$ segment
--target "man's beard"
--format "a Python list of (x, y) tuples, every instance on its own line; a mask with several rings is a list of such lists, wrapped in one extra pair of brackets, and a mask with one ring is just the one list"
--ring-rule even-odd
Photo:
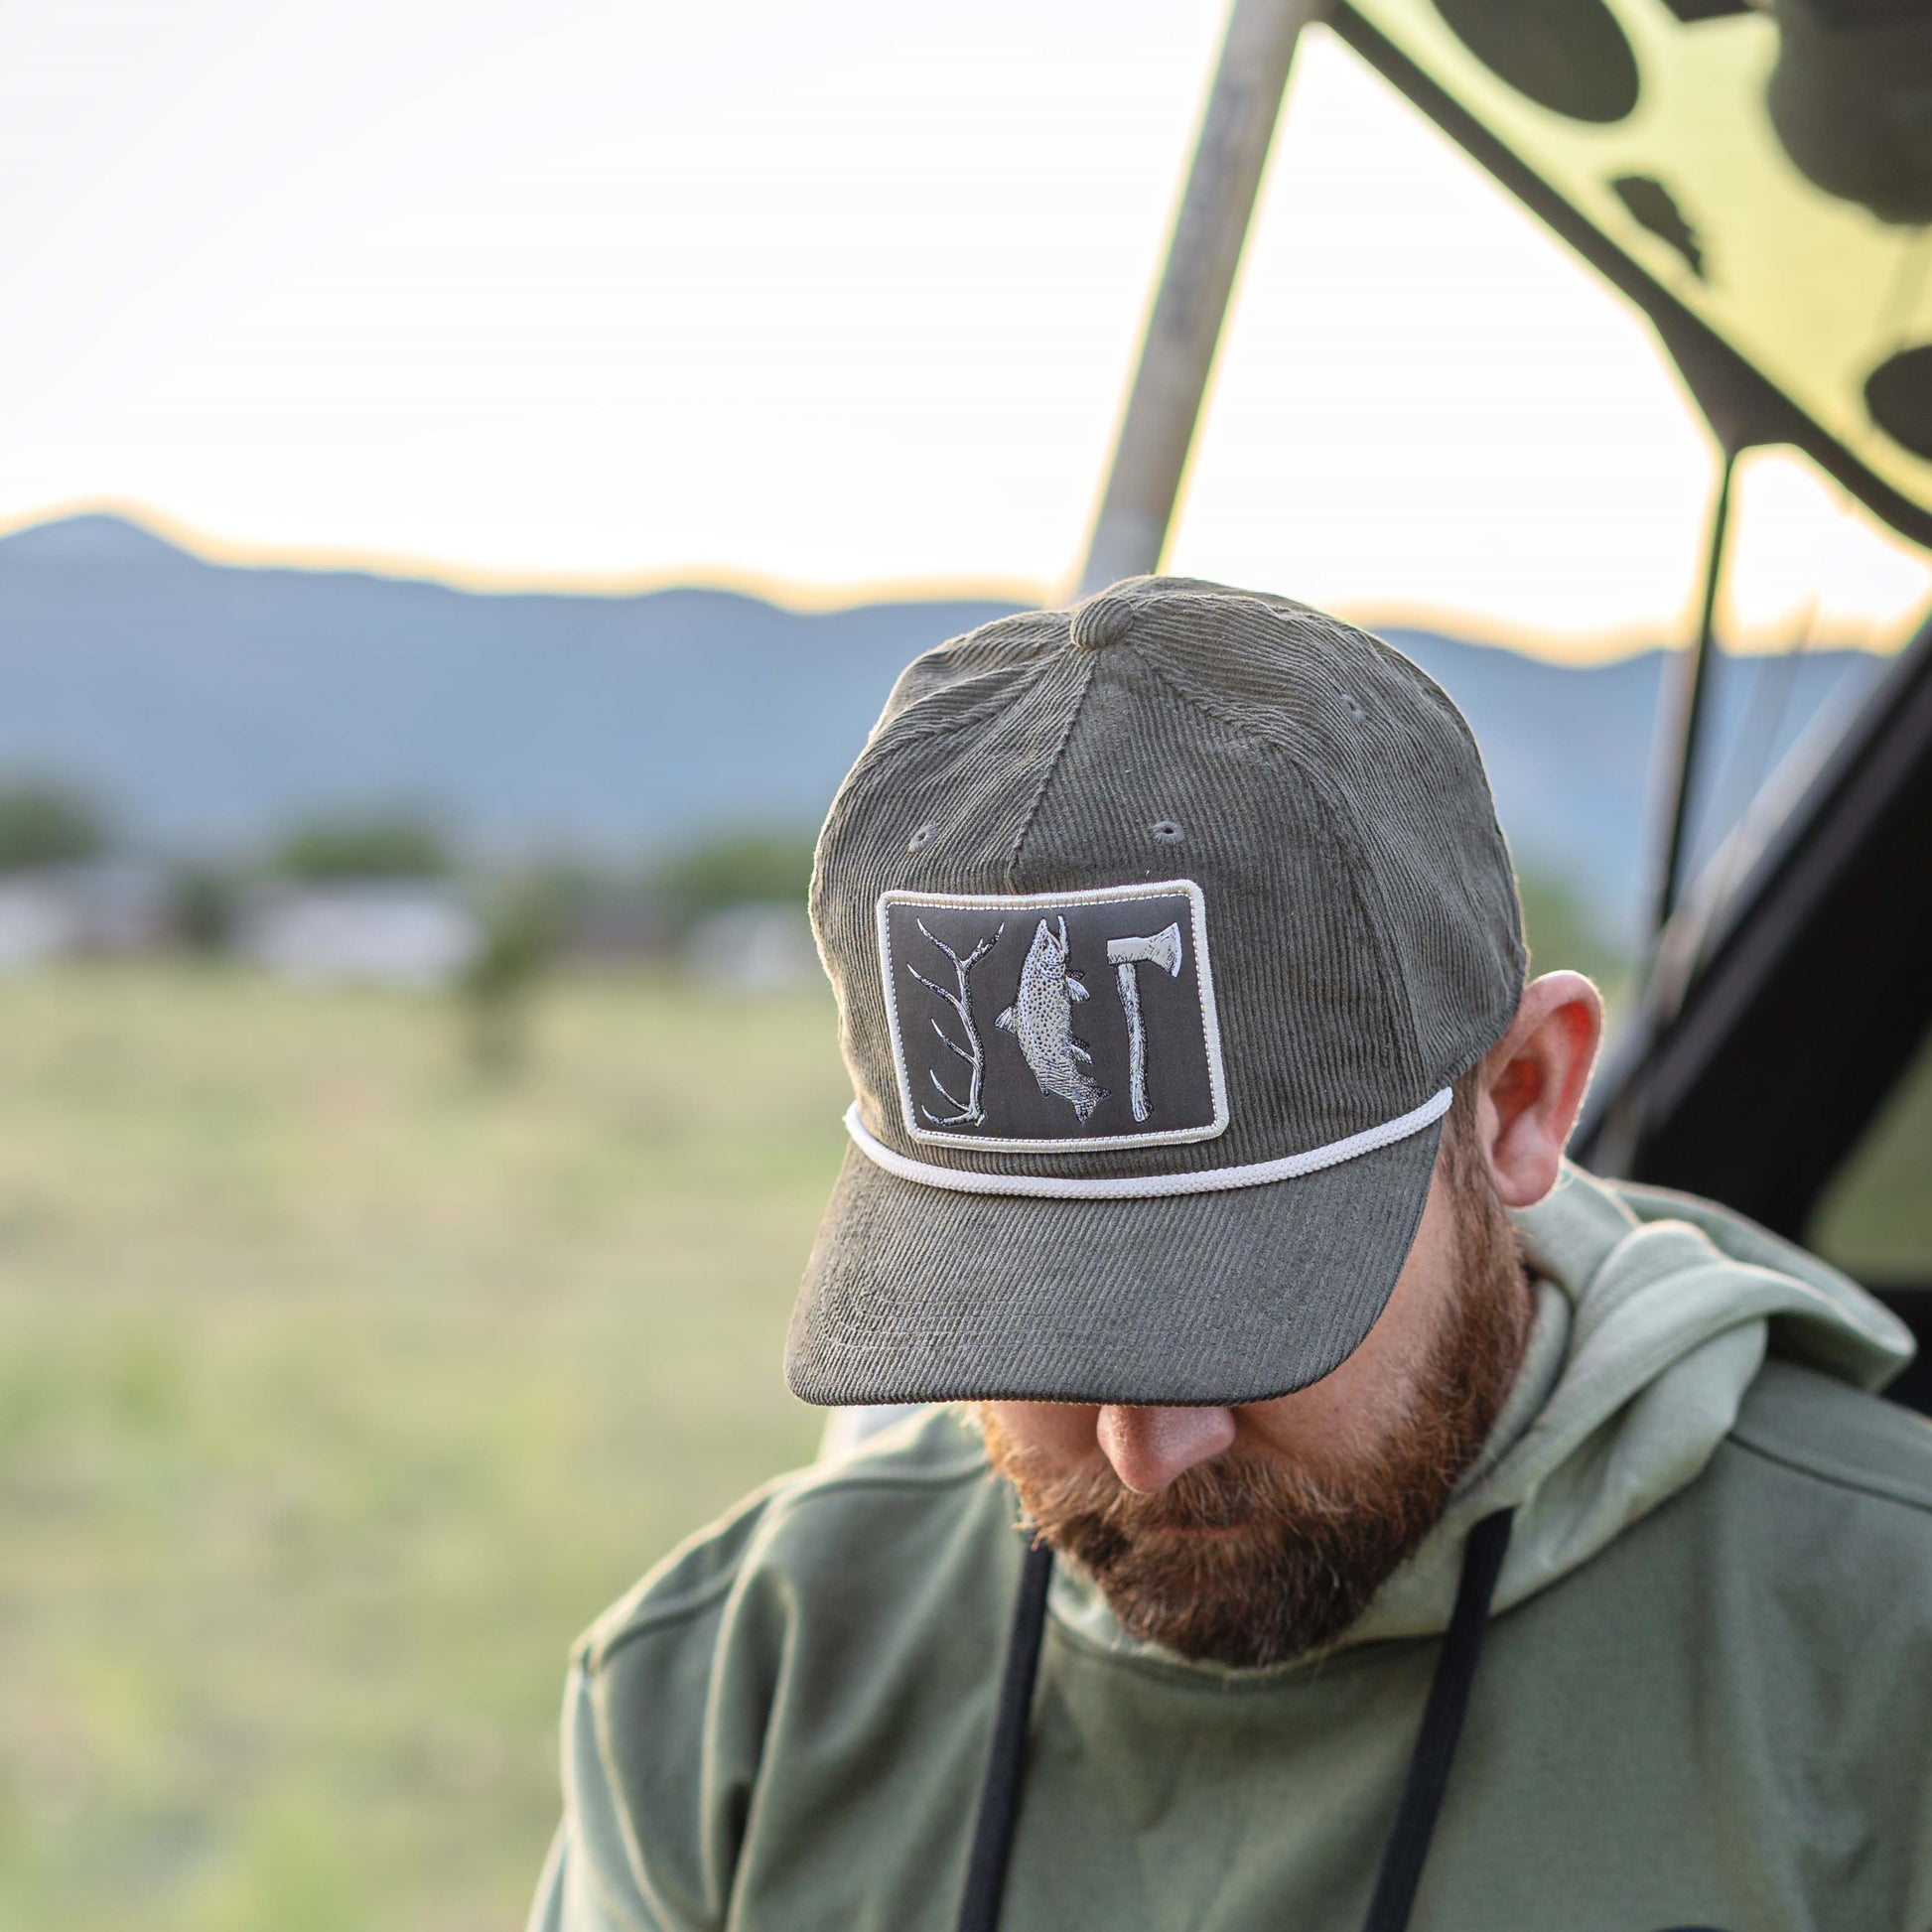
[[(1035, 1533), (1091, 1574), (1126, 1631), (1187, 1657), (1240, 1667), (1275, 1665), (1330, 1643), (1355, 1621), (1386, 1578), (1417, 1549), (1487, 1441), (1520, 1361), (1530, 1316), (1525, 1275), (1514, 1231), (1483, 1171), (1450, 1155), (1461, 1260), (1454, 1295), (1415, 1379), (1406, 1415), (1343, 1471), (1312, 1473), (1264, 1452), (1236, 1450), (1186, 1470), (1157, 1493), (1129, 1490), (1107, 1465), (1060, 1474), (1007, 1437), (988, 1406), (976, 1410), (996, 1469), (1014, 1483)], [(1228, 1529), (1231, 1536), (1173, 1534)]]

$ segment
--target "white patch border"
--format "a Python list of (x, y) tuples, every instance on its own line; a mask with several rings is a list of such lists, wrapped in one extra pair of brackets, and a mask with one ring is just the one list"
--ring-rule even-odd
[[(1195, 881), (1181, 880), (1023, 895), (951, 894), (896, 889), (881, 895), (876, 907), (876, 922), (888, 1020), (902, 1117), (912, 1139), (932, 1145), (1022, 1153), (1075, 1153), (1096, 1150), (1195, 1143), (1217, 1138), (1228, 1129), (1230, 1115), (1206, 925), (1204, 894)], [(1210, 1122), (1188, 1128), (1061, 1138), (1009, 1138), (938, 1131), (919, 1125), (901, 1034), (889, 913), (894, 904), (1022, 912), (1163, 896), (1182, 896), (1188, 900), (1198, 1005), (1203, 1029), (1213, 1113)]]

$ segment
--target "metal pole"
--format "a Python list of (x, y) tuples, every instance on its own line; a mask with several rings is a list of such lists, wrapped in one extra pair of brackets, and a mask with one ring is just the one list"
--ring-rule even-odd
[(1332, 0), (1234, 0), (1216, 74), (1207, 102), (1189, 173), (1079, 578), (1081, 596), (1124, 578), (1159, 568), (1301, 29), (1325, 15)]
[(1652, 933), (1661, 933), (1676, 906), (1683, 887), (1690, 809), (1715, 641), (1715, 620), (1738, 450), (1725, 446), (1710, 529), (1700, 622), (1695, 644), (1673, 661), (1662, 705), (1656, 755), (1667, 784), (1662, 817), (1663, 837), (1652, 921)]
[(1696, 638), (1666, 668), (1652, 758), (1660, 837), (1654, 874), (1647, 983), (1635, 1024), (1643, 1030), (1644, 1048), (1639, 1062), (1597, 1127), (1588, 1161), (1592, 1172), (1609, 1176), (1631, 1176), (1643, 1153), (1649, 1104), (1648, 1077), (1657, 1042), (1673, 1021), (1688, 984), (1689, 959), (1669, 960), (1660, 941), (1681, 896), (1688, 841), (1689, 814), (1716, 634), (1716, 609), (1721, 586), (1735, 466), (1743, 444), (1726, 440), (1721, 443), (1722, 464), (1708, 536), (1700, 620)]

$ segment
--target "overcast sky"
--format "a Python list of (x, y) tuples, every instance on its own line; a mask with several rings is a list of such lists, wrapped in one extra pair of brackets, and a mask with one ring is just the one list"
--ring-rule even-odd
[[(88, 501), (138, 506), (220, 553), (380, 558), (488, 583), (754, 577), (816, 598), (962, 580), (1053, 592), (1075, 566), (1222, 21), (1219, 0), (985, 0), (943, 12), (868, 0), (746, 0), (731, 9), (573, 0), (348, 0), (303, 9), (241, 0), (14, 0), (0, 75), (0, 525)], [(1408, 616), (1576, 652), (1680, 632), (1687, 622), (1714, 458), (1643, 325), (1334, 42), (1304, 46), (1170, 563), (1371, 616)], [(1740, 493), (1734, 615), (1751, 638), (1895, 636), (1932, 575), (1795, 458), (1754, 458)]]

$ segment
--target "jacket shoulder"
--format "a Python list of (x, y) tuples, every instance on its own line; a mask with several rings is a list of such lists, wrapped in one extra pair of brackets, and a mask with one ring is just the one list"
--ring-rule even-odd
[(807, 1588), (815, 1575), (846, 1585), (854, 1564), (878, 1548), (883, 1521), (967, 1507), (987, 1485), (988, 1457), (977, 1434), (955, 1410), (928, 1410), (885, 1432), (851, 1455), (774, 1479), (672, 1551), (594, 1623), (578, 1644), (578, 1660), (595, 1675), (621, 1651), (642, 1638), (708, 1622), (755, 1572), (779, 1570)]
[[(564, 1884), (607, 1901), (606, 1924), (686, 1930), (725, 1922), (756, 1794), (773, 1760), (814, 1791), (838, 1788), (840, 1746), (887, 1730), (924, 1697), (960, 1702), (984, 1668), (978, 1622), (1000, 1628), (996, 1600), (975, 1604), (1018, 1560), (1010, 1506), (976, 1435), (955, 1412), (931, 1411), (898, 1425), (850, 1457), (777, 1479), (673, 1552), (593, 1625), (578, 1647), (565, 1719), (566, 1837), (572, 1848)], [(970, 1641), (948, 1676), (945, 1633), (964, 1624)]]
[(1816, 1371), (1774, 1358), (1767, 1362), (1749, 1390), (1727, 1440), (1728, 1445), (1829, 1493), (1843, 1506), (1861, 1500), (1890, 1507), (1900, 1533), (1915, 1521), (1925, 1538), (1928, 1558), (1932, 1560), (1932, 1421)]

